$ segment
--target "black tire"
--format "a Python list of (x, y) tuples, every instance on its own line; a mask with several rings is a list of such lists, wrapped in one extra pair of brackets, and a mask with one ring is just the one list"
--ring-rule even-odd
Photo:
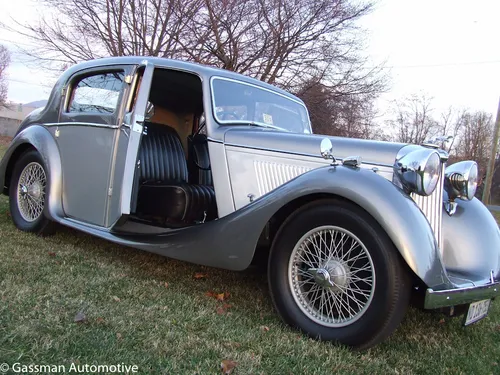
[[(401, 322), (408, 307), (411, 287), (408, 272), (397, 250), (386, 234), (374, 219), (359, 207), (348, 202), (333, 200), (324, 200), (304, 207), (287, 219), (278, 232), (272, 247), (269, 259), (268, 276), (271, 296), (276, 309), (287, 324), (298, 328), (311, 337), (340, 343), (359, 349), (366, 349), (382, 341), (390, 335)], [(371, 257), (370, 270), (374, 270), (372, 285), (364, 284), (370, 291), (363, 308), (359, 307), (358, 315), (353, 315), (352, 323), (337, 321), (344, 326), (331, 326), (337, 324), (333, 315), (338, 313), (337, 307), (329, 308), (324, 304), (318, 309), (332, 315), (331, 321), (326, 323), (315, 321), (315, 316), (307, 315), (304, 310), (311, 308), (311, 300), (303, 296), (310, 292), (304, 292), (305, 284), (301, 285), (303, 278), (295, 281), (292, 270), (296, 270), (295, 275), (299, 275), (304, 269), (293, 268), (295, 264), (305, 265), (303, 261), (290, 262), (295, 247), (304, 235), (317, 228), (327, 226), (337, 227), (353, 234), (353, 241), (358, 240), (362, 243), (359, 252), (368, 253), (367, 260)], [(347, 279), (331, 277), (344, 287), (353, 285), (352, 276), (355, 263), (344, 262), (344, 272), (337, 273), (343, 277), (350, 275)], [(341, 288), (332, 292), (332, 286), (324, 287), (317, 281), (318, 273), (307, 283), (318, 284), (315, 288), (321, 290), (328, 290), (326, 299), (342, 294)], [(338, 229), (324, 229), (325, 236), (334, 234)], [(343, 253), (342, 257), (335, 258), (342, 263)], [(299, 305), (298, 298), (302, 302), (303, 308)], [(321, 245), (326, 251), (328, 245)], [(293, 282), (295, 290), (291, 291)], [(312, 267), (305, 272), (311, 272)], [(320, 314), (324, 320), (325, 314)], [(347, 259), (351, 256), (346, 253)]]
[[(48, 176), (47, 169), (44, 162), (39, 153), (35, 150), (30, 150), (21, 155), (15, 164), (11, 178), (9, 190), (9, 201), (11, 216), (16, 227), (21, 230), (27, 232), (31, 232), (40, 235), (45, 236), (53, 234), (55, 230), (55, 223), (48, 219), (45, 214), (46, 208), (46, 198)], [(37, 191), (38, 197), (42, 197), (41, 201), (42, 206), (40, 215), (34, 215), (33, 220), (27, 220), (21, 212), (24, 209), (20, 207), (20, 202), (23, 198), (19, 197), (20, 181), (21, 175), (28, 165), (36, 166), (36, 168), (41, 167), (45, 176), (46, 180), (44, 185), (37, 185)]]

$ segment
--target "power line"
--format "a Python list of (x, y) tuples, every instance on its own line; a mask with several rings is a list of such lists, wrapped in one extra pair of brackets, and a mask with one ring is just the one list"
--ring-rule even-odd
[(12, 82), (21, 83), (30, 85), (35, 86), (39, 86), (43, 87), (52, 88), (53, 86), (54, 85), (49, 85), (36, 83), (32, 82), (25, 81), (14, 79), (9, 78), (5, 78), (5, 80)]
[(382, 69), (395, 69), (418, 68), (430, 68), (437, 67), (460, 66), (474, 65), (495, 64), (499, 64), (500, 60), (483, 60), (485, 61), (463, 62), (456, 62), (440, 63), (432, 64), (410, 65), (406, 65), (382, 67)]

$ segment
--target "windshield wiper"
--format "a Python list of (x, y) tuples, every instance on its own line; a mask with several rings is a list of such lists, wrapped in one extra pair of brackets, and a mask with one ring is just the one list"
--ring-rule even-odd
[(253, 126), (260, 127), (269, 128), (277, 130), (285, 131), (286, 132), (290, 132), (288, 129), (282, 128), (274, 125), (257, 122), (249, 122), (247, 123), (249, 126)]

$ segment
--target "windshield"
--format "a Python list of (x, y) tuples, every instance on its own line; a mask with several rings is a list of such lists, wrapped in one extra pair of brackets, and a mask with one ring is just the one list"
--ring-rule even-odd
[(249, 124), (277, 129), (285, 131), (300, 133), (311, 133), (310, 123), (305, 106), (300, 102), (292, 99), (273, 91), (250, 84), (217, 77), (211, 80), (213, 96), (213, 108), (215, 119), (221, 124)]

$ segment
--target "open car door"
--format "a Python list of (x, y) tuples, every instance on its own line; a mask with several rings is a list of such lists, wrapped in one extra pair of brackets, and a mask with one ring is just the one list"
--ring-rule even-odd
[(145, 63), (138, 66), (132, 80), (131, 91), (119, 137), (117, 140), (118, 144), (111, 176), (112, 182), (109, 193), (111, 198), (108, 208), (107, 222), (109, 227), (113, 228), (124, 223), (133, 209), (137, 192), (136, 172), (140, 167), (138, 157), (144, 123), (148, 106), (148, 102), (154, 69), (154, 65), (148, 62), (143, 62)]

